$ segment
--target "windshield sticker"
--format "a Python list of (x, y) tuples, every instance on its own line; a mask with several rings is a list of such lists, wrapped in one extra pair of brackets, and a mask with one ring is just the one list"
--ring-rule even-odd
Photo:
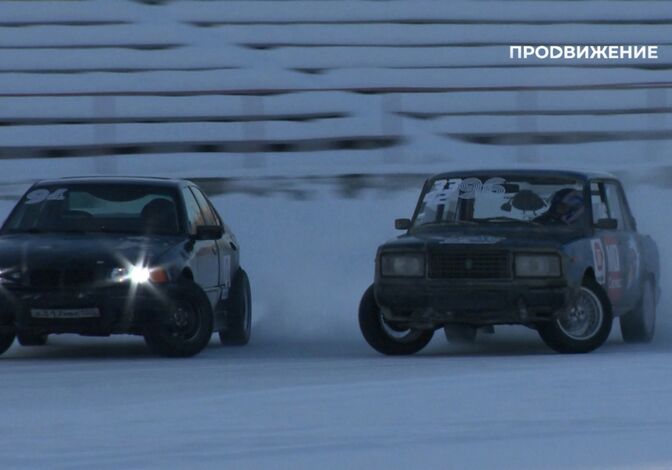
[(484, 184), (479, 178), (467, 178), (462, 181), (459, 186), (460, 191), (459, 198), (464, 199), (472, 199), (476, 198), (477, 194), (482, 194), (486, 195), (491, 194), (505, 194), (505, 189), (504, 184), (506, 183), (506, 179), (499, 177), (488, 178)]
[(604, 285), (606, 281), (606, 274), (605, 257), (603, 245), (601, 239), (591, 239), (591, 245), (593, 256), (593, 261), (596, 280), (599, 284)]
[(447, 180), (443, 179), (435, 181), (432, 186), (424, 196), (423, 201), (428, 207), (435, 207), (439, 205), (444, 204), (450, 199), (456, 197), (462, 199), (474, 199), (478, 195), (503, 194), (506, 192), (505, 187), (506, 179), (499, 177), (488, 178), (484, 183), (478, 178), (472, 177), (467, 179), (455, 178)]
[(443, 244), (494, 244), (499, 242), (505, 239), (505, 237), (485, 236), (464, 236), (460, 237), (452, 237), (443, 239), (438, 243)]
[(444, 180), (444, 179), (435, 181), (431, 189), (426, 194), (423, 199), (423, 202), (430, 207), (434, 207), (444, 203), (459, 189), (461, 179)]
[(59, 188), (51, 192), (49, 190), (42, 188), (44, 189), (37, 189), (26, 194), (25, 204), (37, 204), (42, 202), (46, 200), (52, 201), (53, 200), (65, 200), (65, 193), (67, 192), (67, 188)]

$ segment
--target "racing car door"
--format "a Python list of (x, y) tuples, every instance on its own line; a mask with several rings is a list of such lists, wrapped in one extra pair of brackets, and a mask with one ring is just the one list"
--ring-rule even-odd
[[(217, 240), (211, 239), (199, 239), (192, 237), (192, 257), (191, 264), (195, 282), (204, 290), (213, 306), (219, 301), (219, 254), (217, 244)], [(212, 221), (201, 208), (194, 195), (189, 187), (185, 187), (182, 191), (188, 220), (188, 228), (190, 235), (195, 236), (199, 226), (204, 226), (211, 225)]]
[(608, 295), (616, 314), (621, 314), (633, 308), (640, 296), (639, 292), (639, 248), (634, 236), (632, 219), (628, 211), (620, 184), (613, 180), (601, 180), (591, 182), (593, 225), (603, 251), (603, 255), (606, 262), (604, 268), (603, 285)]
[(224, 299), (228, 297), (228, 291), (231, 286), (232, 280), (232, 273), (236, 272), (238, 265), (238, 250), (237, 241), (230, 230), (222, 221), (212, 204), (204, 194), (196, 187), (190, 187), (206, 217), (206, 222), (210, 225), (217, 226), (222, 228), (222, 236), (216, 242), (218, 248), (219, 258), (219, 285), (221, 289), (221, 298)]

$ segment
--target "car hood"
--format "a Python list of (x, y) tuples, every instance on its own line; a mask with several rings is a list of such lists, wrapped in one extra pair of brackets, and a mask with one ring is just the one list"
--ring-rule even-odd
[(97, 235), (47, 234), (12, 234), (0, 236), (0, 268), (45, 266), (56, 268), (65, 264), (87, 264), (92, 263), (100, 265), (121, 266), (128, 262), (135, 263), (141, 261), (151, 262), (180, 242), (180, 237), (148, 236), (136, 236), (111, 234)]
[(550, 249), (559, 250), (564, 245), (585, 236), (583, 231), (538, 229), (526, 227), (519, 227), (513, 228), (477, 226), (473, 227), (452, 227), (448, 228), (415, 230), (385, 243), (381, 249), (419, 249), (449, 247), (456, 247), (512, 249)]

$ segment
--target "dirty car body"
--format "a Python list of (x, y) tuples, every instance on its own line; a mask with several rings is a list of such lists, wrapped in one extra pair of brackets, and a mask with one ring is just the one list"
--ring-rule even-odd
[[(642, 305), (645, 287), (652, 292), (654, 307), (658, 299), (660, 273), (657, 247), (650, 237), (639, 234), (620, 182), (610, 174), (563, 171), (516, 170), (477, 170), (436, 175), (426, 181), (412, 219), (397, 219), (396, 226), (407, 230), (405, 234), (384, 244), (378, 249), (373, 294), (385, 326), (401, 332), (408, 330), (432, 331), (441, 327), (475, 328), (499, 324), (522, 324), (539, 329), (547, 343), (557, 343), (564, 331), (575, 340), (564, 345), (548, 344), (564, 352), (585, 352), (598, 346), (608, 333), (612, 318), (629, 315)], [(583, 309), (589, 309), (596, 298), (601, 301), (595, 322), (604, 321), (600, 335), (603, 339), (594, 338), (590, 345), (573, 343), (586, 339), (577, 334), (582, 309), (575, 306), (584, 293), (590, 297)], [(560, 325), (559, 332), (543, 334), (542, 330), (550, 325)]]
[[(241, 304), (232, 305), (232, 296), (241, 294), (234, 291), (236, 280), (245, 274), (239, 263), (239, 246), (235, 236), (200, 189), (190, 181), (152, 178), (67, 178), (37, 183), (28, 190), (8, 217), (0, 232), (0, 344), (5, 350), (13, 334), (21, 343), (29, 345), (43, 344), (48, 334), (65, 333), (100, 336), (123, 333), (144, 335), (150, 347), (158, 353), (169, 356), (189, 356), (197, 353), (207, 344), (213, 331), (219, 331), (223, 339), (228, 336), (232, 316), (250, 313), (235, 311)], [(245, 325), (248, 331), (233, 332), (249, 339), (249, 317)]]

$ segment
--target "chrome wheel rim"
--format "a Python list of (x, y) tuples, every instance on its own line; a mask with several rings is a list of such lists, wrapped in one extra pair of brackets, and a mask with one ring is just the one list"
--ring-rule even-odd
[(604, 312), (602, 304), (600, 300), (594, 292), (585, 287), (581, 287), (573, 305), (563, 311), (557, 320), (557, 324), (561, 331), (568, 337), (572, 339), (581, 341), (590, 339), (596, 335), (600, 329), (604, 321)]
[(189, 341), (195, 338), (198, 334), (200, 330), (200, 320), (198, 312), (193, 306), (185, 303), (181, 303), (173, 308), (170, 328), (170, 334), (172, 337), (180, 340)]

